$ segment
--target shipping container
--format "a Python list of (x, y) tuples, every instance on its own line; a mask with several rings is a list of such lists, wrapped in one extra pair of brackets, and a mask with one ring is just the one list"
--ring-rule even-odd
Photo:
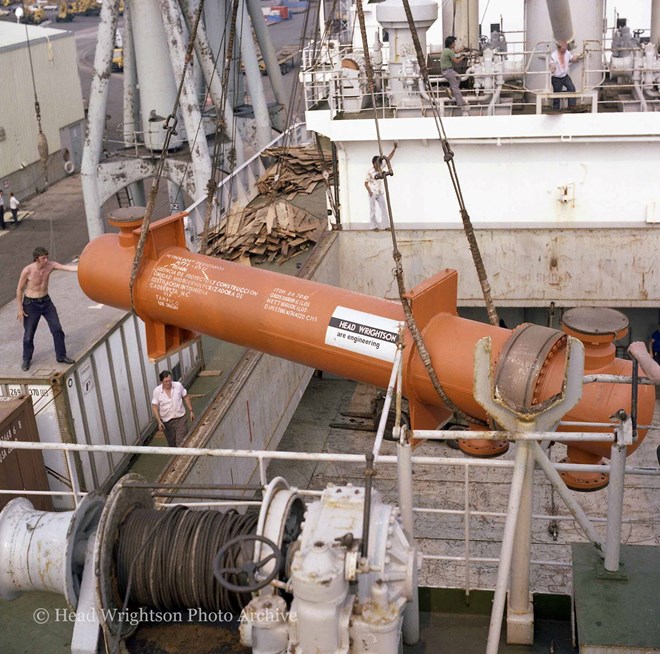
[[(3, 447), (0, 451), (0, 489), (13, 490), (48, 491), (49, 487), (42, 452), (38, 450), (14, 450)], [(28, 394), (16, 398), (0, 397), (0, 442), (4, 445), (14, 441), (39, 441), (32, 400)], [(37, 510), (48, 511), (54, 509), (51, 497), (47, 495), (27, 495), (18, 493), (16, 494), (0, 494), (0, 511), (10, 501), (18, 497), (26, 497)]]
[[(41, 442), (125, 445), (140, 445), (156, 429), (151, 409), (151, 398), (161, 370), (172, 370), (174, 378), (188, 385), (203, 365), (201, 338), (196, 338), (156, 362), (148, 359), (144, 323), (134, 315), (107, 306), (94, 304), (83, 294), (73, 273), (57, 272), (51, 276), (50, 289), (66, 338), (68, 355), (77, 360), (72, 366), (55, 363), (52, 338), (44, 319), (40, 322), (35, 338), (35, 350), (29, 372), (21, 371), (22, 344), (18, 329), (14, 340), (4, 338), (0, 345), (0, 395), (9, 398), (29, 394), (33, 400), (37, 431)], [(76, 453), (72, 458), (81, 490), (107, 489), (125, 470), (130, 460), (130, 454)], [(43, 453), (50, 490), (55, 491), (70, 491), (74, 483), (63, 452), (47, 451)], [(14, 302), (0, 308), (0, 324), (17, 325)], [(55, 509), (73, 509), (72, 498), (55, 497)]]

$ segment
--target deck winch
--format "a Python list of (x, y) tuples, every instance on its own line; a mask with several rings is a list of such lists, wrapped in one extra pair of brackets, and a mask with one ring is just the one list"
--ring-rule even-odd
[[(256, 269), (190, 252), (185, 245), (182, 213), (151, 223), (139, 273), (134, 286), (133, 307), (128, 284), (141, 226), (134, 207), (125, 215), (119, 209), (109, 221), (121, 231), (91, 240), (81, 255), (78, 277), (83, 291), (92, 299), (121, 309), (134, 309), (146, 325), (148, 350), (151, 357), (160, 357), (198, 332), (382, 388), (387, 386), (399, 336), (404, 344), (403, 391), (409, 401), (412, 429), (434, 429), (448, 421), (452, 414), (436, 391), (405, 325), (403, 310), (398, 303), (291, 276)], [(482, 424), (489, 417), (473, 396), (475, 344), (483, 337), (490, 337), (495, 365), (507, 352), (507, 344), (524, 326), (512, 331), (457, 316), (457, 272), (444, 269), (406, 294), (445, 395), (463, 412)], [(529, 378), (535, 402), (542, 402), (561, 392), (565, 367), (566, 339), (560, 339), (548, 351), (542, 345), (518, 367), (518, 373)], [(619, 409), (631, 413), (631, 393), (628, 385), (598, 383), (585, 385), (580, 403), (566, 415), (566, 420), (606, 424)], [(606, 358), (587, 358), (584, 371), (630, 375), (632, 362), (615, 358), (611, 347)], [(651, 423), (655, 400), (653, 387), (639, 387), (638, 422), (642, 425)], [(587, 451), (597, 457), (609, 456), (609, 444), (590, 444)], [(631, 454), (645, 435), (641, 431), (639, 440), (627, 449)]]
[[(5, 552), (0, 573), (0, 592), (3, 599), (14, 599), (26, 590), (46, 590), (64, 594), (88, 636), (83, 640), (74, 632), (77, 652), (96, 653), (98, 631), (89, 634), (89, 615), (97, 616), (111, 640), (128, 637), (142, 621), (162, 612), (194, 621), (196, 615), (224, 615), (223, 622), (240, 622), (241, 641), (256, 654), (295, 651), (325, 654), (374, 652), (396, 654), (399, 650), (406, 605), (417, 596), (417, 560), (415, 548), (408, 542), (398, 508), (382, 502), (378, 491), (357, 487), (328, 485), (320, 499), (306, 506), (297, 491), (278, 476), (266, 487), (260, 511), (226, 512), (175, 505), (156, 508), (149, 483), (137, 474), (125, 475), (106, 498), (88, 495), (75, 512), (57, 514), (33, 511), (27, 499), (13, 500), (0, 515), (0, 550)], [(95, 587), (95, 592), (79, 593), (83, 574)]]

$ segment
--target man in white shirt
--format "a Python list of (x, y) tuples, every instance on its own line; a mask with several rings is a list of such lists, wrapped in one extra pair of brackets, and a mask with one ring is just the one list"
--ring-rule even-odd
[[(574, 56), (568, 49), (568, 45), (566, 41), (561, 41), (557, 43), (557, 49), (551, 54), (550, 61), (551, 82), (555, 93), (561, 93), (564, 89), (568, 92), (575, 93), (576, 90), (569, 74), (570, 64), (580, 61), (584, 55)], [(553, 110), (559, 110), (560, 106), (560, 99), (556, 97), (553, 101)], [(576, 103), (575, 99), (571, 98), (568, 103), (569, 107), (574, 107)]]
[(4, 199), (3, 190), (0, 189), (0, 229), (2, 230), (7, 230), (4, 219), (5, 208), (5, 204)]
[[(389, 227), (388, 217), (384, 192), (384, 186), (381, 175), (378, 170), (377, 164), (380, 157), (376, 156), (372, 158), (372, 166), (367, 173), (364, 184), (369, 195), (370, 217), (370, 228), (373, 229), (385, 228)], [(387, 158), (391, 161), (399, 144), (395, 142), (394, 147)], [(379, 221), (376, 217), (376, 205), (378, 205), (379, 211)]]
[(164, 431), (169, 447), (181, 446), (187, 434), (188, 430), (184, 406), (184, 401), (190, 413), (190, 420), (194, 422), (194, 414), (191, 403), (184, 386), (179, 382), (173, 381), (171, 371), (165, 370), (159, 374), (160, 384), (154, 389), (152, 399), (152, 411), (160, 430)]
[(9, 205), (13, 220), (14, 227), (18, 227), (19, 223), (17, 213), (18, 215), (18, 208), (20, 203), (14, 195), (13, 192), (10, 192), (9, 197)]

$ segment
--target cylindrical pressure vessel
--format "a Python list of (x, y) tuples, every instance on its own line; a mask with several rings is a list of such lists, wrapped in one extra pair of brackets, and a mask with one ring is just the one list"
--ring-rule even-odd
[[(134, 291), (135, 310), (142, 319), (191, 330), (380, 387), (387, 387), (396, 350), (397, 336), (404, 317), (400, 304), (312, 281), (261, 270), (189, 252), (184, 246), (182, 214), (153, 223)], [(490, 336), (495, 360), (512, 331), (458, 317), (456, 307), (457, 273), (448, 269), (411, 291), (412, 305), (439, 380), (451, 401), (467, 414), (483, 420), (488, 416), (473, 398), (473, 364), (475, 343), (485, 336)], [(128, 310), (131, 306), (129, 283), (140, 221), (113, 222), (121, 227), (121, 234), (106, 234), (90, 242), (81, 255), (78, 274), (82, 289), (92, 300)], [(413, 406), (428, 407), (431, 418), (435, 409), (445, 409), (412, 342), (408, 329), (404, 329), (404, 392)], [(599, 383), (584, 387), (583, 398), (568, 417), (573, 420), (606, 422), (617, 409), (630, 410), (630, 387), (623, 385), (610, 386), (604, 396)], [(543, 401), (560, 391), (565, 365), (565, 345), (538, 364), (544, 369), (539, 399)], [(649, 423), (655, 406), (652, 387), (640, 388), (640, 422)], [(613, 360), (600, 370), (624, 374), (632, 368), (629, 361)], [(436, 428), (438, 420), (432, 425), (420, 418), (416, 428)], [(609, 444), (598, 447), (602, 455), (609, 455)]]

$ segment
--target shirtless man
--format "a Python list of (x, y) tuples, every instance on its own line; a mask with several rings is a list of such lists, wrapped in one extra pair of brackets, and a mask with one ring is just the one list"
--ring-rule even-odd
[(29, 370), (34, 349), (34, 336), (41, 317), (45, 317), (53, 337), (56, 359), (59, 363), (72, 364), (76, 362), (67, 356), (65, 342), (65, 336), (61, 327), (57, 311), (48, 294), (48, 283), (50, 275), (54, 270), (60, 270), (74, 272), (78, 269), (78, 265), (63, 265), (57, 262), (49, 261), (47, 249), (38, 246), (33, 252), (33, 262), (24, 268), (19, 279), (16, 296), (18, 307), (17, 319), (24, 324), (22, 371)]

